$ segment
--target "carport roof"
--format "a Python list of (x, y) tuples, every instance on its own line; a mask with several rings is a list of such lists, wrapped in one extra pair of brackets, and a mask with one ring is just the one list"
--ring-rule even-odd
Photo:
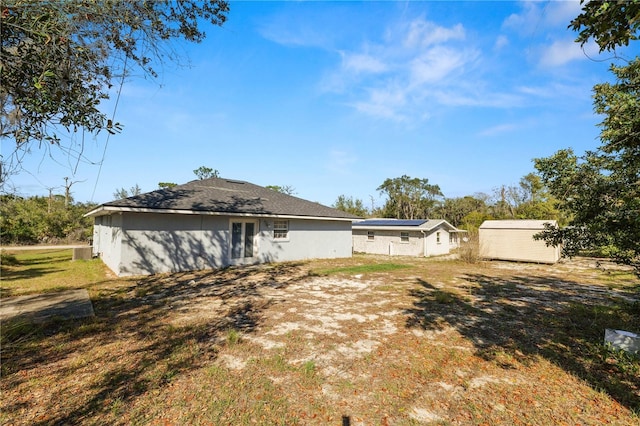
[(322, 218), (352, 221), (360, 217), (313, 202), (279, 192), (244, 181), (220, 178), (201, 179), (171, 188), (158, 190), (102, 204), (84, 216), (98, 216), (118, 212), (141, 212), (231, 215)]

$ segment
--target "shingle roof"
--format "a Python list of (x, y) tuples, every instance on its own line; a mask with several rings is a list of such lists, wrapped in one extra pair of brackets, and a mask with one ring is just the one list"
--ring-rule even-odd
[(99, 215), (102, 210), (120, 210), (185, 211), (198, 213), (247, 214), (285, 216), (303, 216), (348, 219), (360, 219), (357, 216), (313, 202), (268, 189), (248, 182), (221, 178), (211, 178), (202, 180), (197, 180), (168, 189), (162, 189), (119, 200), (105, 203), (87, 214), (87, 216)]

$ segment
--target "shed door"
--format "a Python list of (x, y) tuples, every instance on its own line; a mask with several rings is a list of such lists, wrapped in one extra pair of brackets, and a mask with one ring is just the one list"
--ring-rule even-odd
[(244, 221), (233, 221), (231, 224), (231, 257), (235, 259), (242, 258), (247, 258), (254, 257), (255, 253), (255, 243), (254, 245), (256, 227), (254, 222)]

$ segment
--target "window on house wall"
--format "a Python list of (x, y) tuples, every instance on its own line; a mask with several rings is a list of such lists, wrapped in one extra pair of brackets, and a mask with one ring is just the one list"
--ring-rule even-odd
[(289, 222), (286, 220), (275, 220), (274, 223), (274, 239), (286, 239), (288, 238)]
[(436, 232), (436, 240), (437, 244), (440, 244), (441, 242), (441, 237), (440, 232)]
[(409, 242), (409, 232), (401, 232), (400, 234), (401, 242)]
[(374, 235), (375, 237), (374, 231), (367, 231), (367, 239), (370, 240), (374, 240)]

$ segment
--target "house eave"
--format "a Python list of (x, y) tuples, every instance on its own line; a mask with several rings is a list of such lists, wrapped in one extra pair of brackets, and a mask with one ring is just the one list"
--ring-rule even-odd
[(169, 214), (195, 215), (216, 216), (251, 217), (268, 218), (291, 219), (325, 220), (338, 221), (343, 221), (352, 222), (354, 218), (344, 218), (328, 216), (313, 216), (282, 214), (258, 213), (227, 212), (205, 211), (178, 209), (157, 209), (130, 207), (110, 206), (102, 205), (84, 215), (83, 217), (96, 217), (120, 213), (146, 213)]

